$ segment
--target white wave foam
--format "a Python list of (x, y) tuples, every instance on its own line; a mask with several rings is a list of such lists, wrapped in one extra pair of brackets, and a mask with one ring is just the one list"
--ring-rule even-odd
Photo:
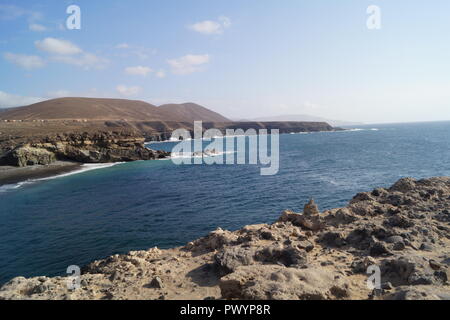
[(65, 177), (82, 173), (90, 171), (95, 170), (111, 167), (119, 164), (123, 164), (125, 162), (118, 162), (116, 163), (94, 164), (83, 164), (79, 169), (62, 174), (57, 175), (48, 177), (35, 179), (31, 179), (14, 184), (9, 184), (0, 186), (0, 193), (2, 193), (10, 190), (14, 190), (22, 187), (26, 185), (32, 184), (38, 182), (56, 179)]
[(181, 143), (187, 141), (195, 141), (199, 140), (204, 141), (209, 141), (212, 139), (226, 139), (231, 138), (246, 137), (249, 135), (226, 135), (224, 136), (223, 136), (202, 137), (201, 139), (195, 139), (189, 138), (184, 140), (180, 140), (172, 138), (168, 140), (156, 141), (150, 141), (145, 143), (146, 148), (147, 147), (153, 144), (170, 143)]
[(17, 189), (23, 186), (23, 185), (31, 183), (32, 182), (25, 181), (24, 182), (20, 182), (15, 184), (8, 184), (0, 186), (0, 193), (3, 193), (8, 191), (11, 190)]
[(119, 164), (123, 164), (125, 162), (115, 162), (117, 163), (87, 164), (83, 164), (80, 169), (62, 174), (54, 176), (43, 178), (33, 180), (36, 181), (42, 181), (55, 179), (69, 176), (82, 173), (89, 171), (106, 168), (111, 167), (112, 167)]
[(186, 159), (191, 158), (215, 157), (220, 156), (227, 154), (232, 154), (237, 153), (234, 151), (229, 151), (225, 152), (219, 152), (215, 154), (210, 154), (204, 153), (200, 154), (186, 153), (172, 153), (170, 157), (167, 159), (178, 159), (182, 158)]
[(343, 131), (334, 131), (337, 132), (350, 132), (367, 131), (379, 131), (379, 129), (377, 128), (354, 128), (350, 129), (347, 129)]

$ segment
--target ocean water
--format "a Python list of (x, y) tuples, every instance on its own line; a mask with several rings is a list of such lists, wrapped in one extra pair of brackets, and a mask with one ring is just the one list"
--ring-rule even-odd
[[(288, 135), (280, 135), (280, 172), (274, 176), (260, 176), (260, 166), (248, 165), (174, 165), (170, 160), (127, 163), (104, 167), (71, 175), (0, 188), (0, 284), (16, 276), (63, 275), (69, 265), (83, 265), (110, 255), (157, 246), (163, 248), (178, 246), (205, 235), (218, 227), (234, 230), (248, 224), (274, 222), (285, 208), (300, 211), (310, 197), (314, 197), (322, 210), (345, 205), (356, 193), (382, 186), (387, 187), (400, 178), (408, 176), (419, 178), (450, 175), (450, 122), (430, 123), (360, 126), (360, 130)], [(170, 151), (175, 143), (160, 143), (151, 147)]]

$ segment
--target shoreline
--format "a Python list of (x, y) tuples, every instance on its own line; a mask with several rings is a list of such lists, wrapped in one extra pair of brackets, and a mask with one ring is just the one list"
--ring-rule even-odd
[(56, 161), (51, 164), (47, 165), (38, 165), (23, 167), (4, 166), (0, 166), (0, 186), (10, 185), (31, 180), (43, 179), (68, 173), (75, 171), (81, 168), (83, 164), (82, 163), (67, 161)]
[[(75, 172), (80, 169), (85, 165), (90, 163), (85, 163), (70, 161), (62, 161), (58, 160), (48, 165), (36, 165), (24, 167), (4, 166), (0, 166), (0, 187), (8, 185), (12, 185), (30, 180), (36, 180), (50, 178), (69, 173)], [(357, 131), (360, 129), (343, 129), (345, 130), (327, 131), (317, 131), (293, 133), (282, 133), (282, 135), (297, 134), (308, 134), (315, 133), (334, 132)], [(163, 141), (147, 141), (144, 143), (145, 147), (155, 144), (166, 143), (170, 142), (175, 143), (181, 142), (182, 140), (175, 141), (171, 140), (167, 140)], [(242, 136), (224, 136), (222, 137), (211, 137), (214, 138), (236, 138)], [(119, 162), (101, 163), (105, 165), (109, 164), (113, 165), (121, 163)], [(172, 157), (167, 157), (162, 159), (154, 159), (157, 160), (170, 160)], [(201, 140), (205, 140), (203, 137)], [(192, 142), (195, 139), (191, 139)]]
[[(299, 132), (281, 133), (278, 135), (292, 135), (322, 133), (344, 132), (363, 131), (377, 131), (380, 129), (374, 128), (369, 129), (357, 128), (342, 128), (329, 131), (311, 131)], [(249, 135), (234, 135), (230, 136), (225, 135), (221, 136), (205, 137), (198, 139), (191, 138), (184, 141), (194, 141), (196, 140), (209, 141), (213, 139), (223, 139), (232, 138), (249, 137)], [(146, 145), (155, 144), (170, 143), (174, 143), (183, 142), (183, 140), (172, 140), (146, 140), (144, 144)], [(272, 134), (268, 133), (267, 135), (269, 136)]]
[[(450, 176), (418, 180), (407, 178), (401, 179), (389, 188), (378, 188), (368, 192), (362, 192), (353, 197), (347, 206), (320, 212), (314, 201), (310, 201), (300, 214), (287, 210), (272, 224), (248, 225), (239, 230), (231, 232), (219, 228), (202, 238), (193, 241), (182, 247), (161, 250), (157, 248), (113, 255), (105, 259), (95, 261), (81, 269), (80, 288), (73, 290), (67, 288), (67, 277), (15, 277), (0, 288), (0, 300), (105, 300), (202, 300), (206, 299), (275, 300), (450, 300), (450, 230), (448, 226), (450, 201)], [(367, 270), (373, 267), (380, 268), (380, 288), (374, 289), (367, 285), (368, 277)]]

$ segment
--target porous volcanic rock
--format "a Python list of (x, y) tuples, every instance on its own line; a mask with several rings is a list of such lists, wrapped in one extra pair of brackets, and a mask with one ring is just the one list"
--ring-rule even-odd
[(57, 160), (65, 160), (74, 161), (82, 163), (95, 163), (126, 162), (140, 160), (151, 160), (165, 158), (171, 154), (167, 152), (151, 150), (144, 146), (145, 141), (144, 137), (124, 132), (102, 132), (88, 133), (82, 133), (60, 134), (39, 139), (17, 146), (5, 154), (0, 161), (1, 165), (24, 166), (39, 164), (47, 165)]
[[(308, 204), (304, 213), (284, 212), (279, 220), (272, 224), (251, 225), (234, 232), (217, 229), (205, 237), (192, 242), (183, 247), (165, 250), (153, 249), (112, 256), (92, 263), (82, 269), (80, 289), (68, 290), (66, 277), (15, 278), (0, 288), (0, 299), (225, 299), (415, 299), (450, 300), (450, 178), (441, 177), (422, 180), (402, 179), (388, 189), (381, 188), (356, 195), (346, 207), (318, 212), (312, 203)], [(374, 289), (367, 285), (368, 278), (377, 267), (380, 272), (380, 287)]]

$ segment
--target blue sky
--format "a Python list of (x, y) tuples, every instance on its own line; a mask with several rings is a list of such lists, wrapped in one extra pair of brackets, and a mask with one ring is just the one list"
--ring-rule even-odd
[[(107, 1), (97, 0), (62, 1), (58, 0), (16, 1), (0, 0), (0, 107), (21, 105), (44, 99), (63, 96), (118, 97), (144, 100), (157, 105), (168, 102), (197, 102), (234, 119), (290, 114), (308, 114), (335, 119), (378, 123), (388, 122), (450, 120), (450, 43), (447, 38), (450, 31), (450, 3), (445, 0), (424, 1), (350, 0), (333, 1), (325, 0), (222, 0), (159, 0)], [(67, 6), (75, 4), (81, 8), (81, 30), (66, 30)], [(366, 11), (371, 4), (381, 9), (381, 30), (369, 30), (365, 24), (369, 16)]]

